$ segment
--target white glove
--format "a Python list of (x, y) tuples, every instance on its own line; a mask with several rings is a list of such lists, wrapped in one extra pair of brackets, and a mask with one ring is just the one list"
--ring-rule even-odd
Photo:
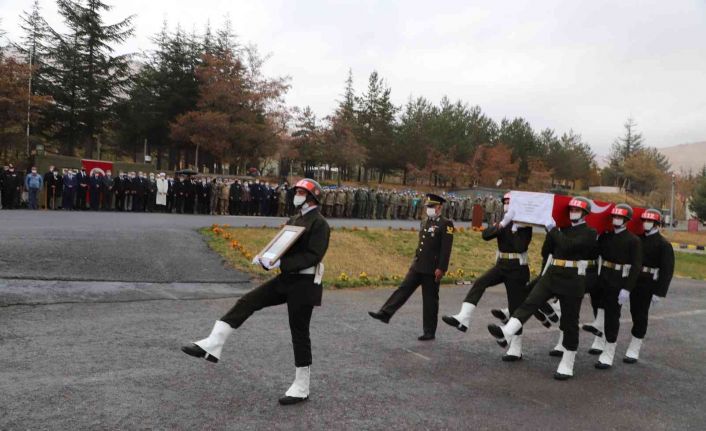
[(618, 296), (618, 303), (619, 305), (623, 305), (629, 301), (630, 296), (630, 292), (624, 289), (621, 289)]
[(653, 294), (651, 298), (651, 301), (652, 305), (657, 305), (663, 298)]
[(269, 258), (266, 258), (262, 257), (261, 259), (260, 257), (260, 262), (265, 269), (270, 270), (277, 268), (280, 266), (280, 260), (277, 260), (277, 261), (273, 263)]
[(556, 228), (556, 224), (553, 218), (550, 217), (545, 223), (545, 229), (546, 227), (547, 231), (551, 231), (555, 226)]
[(504, 216), (499, 225), (503, 228), (510, 224), (515, 215), (515, 213), (514, 209), (510, 209)]

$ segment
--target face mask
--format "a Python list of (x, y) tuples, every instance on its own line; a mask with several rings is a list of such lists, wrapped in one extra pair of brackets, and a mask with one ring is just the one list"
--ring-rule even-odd
[(32, 170), (32, 173), (35, 174), (36, 174), (37, 171), (36, 170)]
[(582, 217), (582, 212), (580, 211), (576, 212), (572, 211), (569, 213), (569, 217), (571, 221), (577, 221), (581, 219)]
[(298, 207), (304, 204), (306, 200), (306, 196), (295, 195), (293, 199), (293, 203), (295, 207)]
[(509, 204), (504, 204), (503, 206), (503, 210), (506, 214), (509, 208)]
[(427, 207), (426, 209), (426, 213), (428, 217), (432, 217), (430, 218), (436, 217), (436, 209), (432, 207)]
[(654, 222), (649, 222), (645, 221), (644, 223), (643, 221), (643, 227), (645, 231), (649, 231), (653, 229), (654, 227)]
[(624, 221), (623, 219), (618, 217), (614, 217), (612, 220), (613, 226), (616, 227), (622, 227), (624, 223)]

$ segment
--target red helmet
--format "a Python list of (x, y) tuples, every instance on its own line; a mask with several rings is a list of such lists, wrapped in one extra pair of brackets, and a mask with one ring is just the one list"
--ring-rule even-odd
[(590, 201), (586, 198), (582, 197), (575, 197), (570, 200), (569, 205), (568, 203), (569, 208), (578, 208), (582, 210), (587, 214), (590, 213), (591, 209), (591, 205)]
[(626, 204), (617, 204), (611, 211), (611, 215), (615, 216), (619, 216), (624, 218), (627, 220), (631, 220), (633, 215), (633, 208)]
[(320, 184), (316, 180), (305, 178), (300, 180), (295, 184), (294, 188), (300, 188), (307, 191), (315, 200), (318, 203), (320, 203), (320, 198), (322, 191)]
[(662, 220), (662, 215), (660, 211), (656, 209), (652, 208), (646, 210), (642, 213), (641, 218), (642, 220), (646, 220), (653, 221), (659, 224), (661, 224)]
[(510, 192), (506, 192), (508, 193), (505, 193), (502, 199), (502, 202), (505, 203), (506, 203), (507, 200), (509, 204), (510, 198)]

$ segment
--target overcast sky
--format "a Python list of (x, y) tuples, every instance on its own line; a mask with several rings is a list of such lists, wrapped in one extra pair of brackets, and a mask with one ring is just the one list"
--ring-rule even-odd
[[(263, 53), (272, 54), (265, 69), (269, 75), (291, 76), (292, 88), (287, 97), (289, 105), (310, 106), (321, 116), (328, 115), (340, 97), (349, 66), (353, 71), (357, 91), (363, 91), (370, 71), (377, 70), (392, 89), (393, 101), (402, 106), (410, 96), (423, 96), (437, 103), (443, 95), (478, 105), (495, 120), (523, 116), (538, 130), (548, 127), (561, 133), (573, 127), (600, 154), (605, 154), (628, 116), (635, 118), (647, 144), (659, 147), (706, 140), (706, 0), (596, 0), (582, 1), (548, 0), (517, 1), (315, 0), (282, 1), (274, 0), (229, 1), (211, 0), (105, 0), (114, 6), (107, 19), (110, 23), (135, 13), (136, 35), (120, 51), (140, 52), (152, 48), (149, 37), (160, 30), (163, 21), (201, 32), (208, 21), (217, 28), (228, 15), (241, 41), (255, 43)], [(18, 15), (31, 7), (32, 0), (0, 0), (0, 25), (12, 40), (19, 36)], [(54, 0), (40, 0), (46, 17), (53, 26), (59, 23)]]

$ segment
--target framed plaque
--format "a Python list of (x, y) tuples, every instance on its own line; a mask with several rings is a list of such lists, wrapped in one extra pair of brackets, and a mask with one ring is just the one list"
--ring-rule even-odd
[(275, 263), (299, 238), (305, 230), (305, 227), (289, 225), (285, 225), (267, 245), (258, 253), (257, 258), (266, 258)]

